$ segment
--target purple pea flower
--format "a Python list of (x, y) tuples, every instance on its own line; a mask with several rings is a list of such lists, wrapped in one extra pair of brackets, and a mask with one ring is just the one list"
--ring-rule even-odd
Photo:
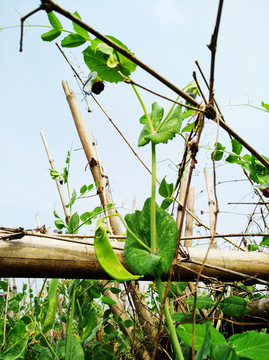
[(86, 81), (82, 88), (85, 94), (89, 95), (92, 93), (96, 94), (100, 94), (104, 89), (105, 86), (102, 80), (98, 77), (97, 72), (92, 72), (89, 77)]
[(7, 296), (7, 293), (3, 293), (0, 295), (4, 298), (8, 297)]
[(262, 190), (263, 194), (266, 198), (269, 198), (269, 187), (267, 188)]

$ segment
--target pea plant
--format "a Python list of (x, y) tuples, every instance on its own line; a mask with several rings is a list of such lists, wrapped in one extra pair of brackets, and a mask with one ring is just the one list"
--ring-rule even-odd
[[(94, 240), (95, 254), (101, 266), (110, 277), (111, 281), (53, 279), (47, 287), (47, 298), (42, 300), (41, 294), (35, 298), (34, 306), (24, 309), (11, 307), (14, 296), (9, 301), (0, 296), (0, 306), (16, 310), (19, 321), (11, 320), (8, 326), (4, 325), (7, 337), (3, 335), (3, 350), (0, 359), (30, 358), (35, 359), (116, 359), (206, 359), (267, 359), (269, 355), (268, 335), (265, 331), (235, 332), (236, 323), (253, 312), (259, 301), (267, 297), (254, 286), (242, 282), (217, 285), (212, 283), (204, 289), (197, 289), (205, 263), (201, 263), (195, 286), (186, 282), (172, 282), (172, 276), (180, 250), (187, 259), (188, 255), (181, 246), (181, 237), (187, 202), (187, 195), (181, 205), (183, 214), (178, 224), (169, 211), (176, 198), (184, 173), (188, 170), (186, 193), (188, 193), (193, 172), (197, 161), (196, 157), (206, 118), (214, 120), (231, 135), (231, 151), (219, 142), (213, 146), (211, 156), (215, 172), (215, 162), (222, 161), (240, 165), (249, 180), (256, 184), (256, 191), (260, 197), (268, 197), (269, 159), (258, 153), (225, 123), (214, 99), (212, 72), (209, 87), (209, 102), (205, 98), (196, 80), (181, 90), (138, 60), (124, 43), (112, 36), (104, 36), (83, 22), (77, 11), (72, 15), (50, 0), (44, 0), (39, 8), (33, 12), (46, 9), (51, 30), (41, 36), (42, 40), (52, 42), (64, 32), (69, 32), (61, 41), (61, 47), (72, 48), (87, 45), (82, 52), (85, 63), (91, 73), (82, 88), (85, 96), (100, 95), (105, 88), (105, 83), (115, 83), (124, 82), (131, 86), (142, 110), (139, 121), (141, 130), (138, 140), (138, 147), (148, 146), (151, 153), (151, 178), (150, 197), (145, 200), (143, 208), (123, 216), (119, 212), (109, 213), (112, 204), (79, 214), (73, 211), (74, 204), (87, 193), (98, 189), (99, 183), (81, 186), (79, 191), (70, 191), (69, 177), (71, 151), (67, 153), (66, 166), (62, 173), (50, 168), (51, 179), (62, 182), (67, 186), (70, 220), (64, 220), (54, 211), (55, 225), (58, 230), (71, 234), (77, 234), (82, 225), (92, 225), (92, 221), (97, 219)], [(155, 101), (148, 110), (139, 91), (140, 86), (132, 78), (137, 64), (178, 94), (177, 100), (165, 99), (173, 102), (170, 109), (165, 115), (164, 108)], [(165, 176), (160, 183), (158, 192), (163, 201), (157, 205), (157, 159), (159, 144), (166, 144), (177, 136), (187, 145), (174, 183), (167, 183)], [(124, 267), (115, 253), (109, 239), (109, 220), (118, 217), (127, 232), (124, 247), (124, 258), (129, 270)], [(216, 28), (209, 47), (214, 59), (222, 0), (220, 3)], [(60, 13), (72, 21), (73, 31), (65, 31), (55, 13)], [(137, 290), (137, 283), (145, 277), (153, 279), (144, 292)], [(250, 251), (258, 250), (259, 245), (265, 248), (269, 245), (266, 235), (257, 247), (248, 247)], [(8, 289), (6, 282), (1, 282), (3, 292)], [(206, 105), (201, 105), (197, 99), (200, 95)], [(262, 101), (262, 107), (268, 112), (269, 106)], [(65, 332), (56, 339), (56, 330)], [(23, 299), (23, 294), (16, 298), (17, 304)], [(3, 325), (8, 320), (3, 311)], [(213, 234), (210, 247), (217, 229), (213, 227)], [(166, 274), (167, 283), (161, 279)], [(264, 321), (258, 329), (264, 329)], [(266, 227), (266, 215), (263, 219)], [(146, 89), (155, 95), (162, 96)]]

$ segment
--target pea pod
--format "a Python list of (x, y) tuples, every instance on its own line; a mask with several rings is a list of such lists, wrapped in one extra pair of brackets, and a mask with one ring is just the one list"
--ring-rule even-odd
[(105, 272), (113, 279), (120, 281), (128, 281), (137, 280), (141, 276), (132, 274), (125, 269), (114, 252), (107, 235), (106, 229), (102, 218), (97, 223), (97, 227), (95, 232), (94, 243), (95, 254), (97, 258), (99, 263)]
[(42, 332), (45, 333), (50, 330), (53, 326), (54, 325), (57, 311), (57, 305), (58, 307), (57, 301), (57, 297), (56, 293), (59, 281), (59, 279), (51, 279), (51, 281), (48, 292), (48, 308), (45, 320), (42, 326)]

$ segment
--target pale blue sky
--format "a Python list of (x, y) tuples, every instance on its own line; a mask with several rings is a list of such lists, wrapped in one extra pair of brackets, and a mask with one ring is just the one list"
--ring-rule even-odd
[[(0, 153), (1, 175), (1, 195), (0, 200), (1, 226), (32, 228), (36, 226), (35, 213), (39, 213), (39, 222), (54, 230), (52, 210), (62, 213), (55, 184), (49, 177), (49, 165), (39, 133), (42, 128), (57, 169), (63, 169), (66, 154), (71, 145), (76, 149), (80, 147), (79, 141), (61, 85), (61, 80), (67, 80), (81, 100), (76, 82), (70, 69), (55, 44), (41, 41), (40, 36), (46, 29), (32, 27), (25, 30), (24, 51), (19, 53), (20, 28), (18, 27), (0, 31), (1, 87), (1, 134)], [(210, 70), (210, 53), (206, 46), (210, 41), (214, 27), (217, 9), (217, 1), (163, 1), (80, 1), (61, 0), (57, 2), (71, 12), (78, 11), (84, 21), (104, 34), (113, 35), (127, 45), (136, 56), (181, 88), (192, 80), (192, 71), (198, 71), (193, 61), (198, 60), (207, 78)], [(260, 101), (269, 102), (268, 87), (268, 21), (269, 5), (268, 1), (225, 0), (224, 5), (218, 43), (215, 78), (215, 94), (220, 105), (251, 103), (260, 107)], [(114, 201), (118, 205), (131, 209), (134, 195), (137, 200), (136, 205), (141, 208), (146, 197), (150, 196), (150, 178), (108, 121), (91, 100), (93, 121), (103, 168), (109, 177)], [(116, 85), (107, 83), (105, 90), (98, 99), (143, 159), (150, 165), (150, 148), (137, 149), (137, 141), (141, 128), (139, 121), (142, 111), (130, 87), (125, 84)], [(222, 110), (228, 124), (261, 153), (268, 156), (268, 114), (248, 107), (223, 107)], [(248, 200), (253, 201), (251, 186), (245, 182), (221, 184), (218, 188), (220, 210), (247, 214), (252, 208), (227, 206), (227, 201), (239, 201), (249, 193)], [(38, 1), (0, 0), (0, 27), (19, 25), (21, 17), (40, 5)], [(181, 158), (183, 145), (179, 137), (166, 145), (157, 148), (159, 178), (168, 173), (167, 179), (174, 182), (176, 173), (171, 167), (172, 161), (177, 164)], [(194, 180), (197, 194), (204, 190), (197, 198), (196, 209), (208, 211), (203, 170), (204, 165), (208, 167), (212, 178), (209, 151), (201, 150)], [(81, 150), (72, 153), (71, 188), (79, 189), (81, 185), (92, 182), (90, 173), (83, 171), (87, 161)], [(238, 232), (242, 230), (248, 219), (243, 215), (220, 213), (217, 229), (221, 232)], [(176, 97), (173, 93), (148, 75), (139, 68), (132, 76), (135, 81), (171, 97)], [(218, 169), (217, 182), (245, 178), (237, 166), (226, 165)], [(82, 59), (81, 52), (88, 45), (64, 51), (79, 72), (79, 67), (87, 76), (88, 70)], [(202, 142), (204, 146), (213, 146), (216, 134), (216, 126), (207, 121)], [(155, 100), (167, 110), (170, 106), (166, 101), (140, 91), (149, 109)], [(49, 25), (45, 12), (40, 12), (28, 19), (28, 23), (34, 25)], [(77, 210), (89, 211), (99, 203), (95, 200), (83, 200)], [(59, 16), (64, 28), (71, 30), (73, 25)], [(220, 140), (228, 146), (228, 137), (220, 130)], [(87, 114), (82, 101), (81, 108), (88, 123)], [(201, 217), (208, 224), (208, 213)], [(204, 85), (199, 76), (203, 89)]]

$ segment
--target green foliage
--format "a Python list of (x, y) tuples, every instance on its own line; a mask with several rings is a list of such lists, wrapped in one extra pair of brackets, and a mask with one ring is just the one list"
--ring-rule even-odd
[(125, 220), (128, 225), (126, 243), (124, 249), (124, 257), (127, 264), (132, 270), (134, 273), (156, 275), (166, 274), (169, 271), (173, 258), (177, 239), (178, 231), (177, 225), (171, 215), (170, 215), (156, 204), (156, 226), (157, 248), (155, 255), (150, 250), (150, 234), (151, 200), (149, 197), (145, 203), (142, 211), (135, 211), (135, 213), (126, 215)]
[(267, 360), (269, 357), (269, 334), (259, 333), (254, 331), (250, 331), (245, 333), (233, 335), (228, 339), (228, 343), (233, 346), (235, 350), (238, 357), (243, 358), (243, 357), (254, 360)]
[[(199, 296), (201, 297), (197, 297), (196, 304), (196, 308), (199, 309), (209, 309), (213, 306), (215, 305), (215, 301), (213, 300), (208, 296)], [(194, 306), (194, 297), (190, 297), (186, 299), (185, 298), (185, 302), (189, 305)]]
[[(164, 110), (156, 101), (152, 105), (152, 111), (150, 115), (151, 120), (153, 127), (153, 131), (151, 131), (150, 127), (148, 122), (146, 122), (140, 134), (138, 142), (138, 146), (143, 146), (147, 144), (151, 141), (153, 144), (166, 143), (170, 140), (174, 138), (176, 134), (180, 131), (182, 120), (182, 110), (181, 106), (178, 106), (162, 120), (164, 114)], [(140, 120), (143, 124), (145, 120), (144, 115)]]
[[(91, 41), (91, 45), (83, 51), (84, 60), (91, 72), (96, 71), (101, 79), (109, 82), (113, 82), (117, 83), (125, 79), (117, 72), (120, 71), (124, 76), (129, 77), (132, 72), (136, 69), (136, 65), (131, 61), (106, 45), (100, 40), (97, 38)], [(111, 40), (122, 47), (124, 49), (131, 53), (129, 49), (121, 42), (115, 38), (111, 36), (106, 36)]]

